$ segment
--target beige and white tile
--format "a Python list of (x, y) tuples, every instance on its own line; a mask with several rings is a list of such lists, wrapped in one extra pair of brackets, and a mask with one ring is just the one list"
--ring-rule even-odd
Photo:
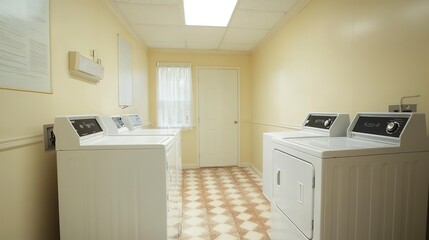
[(211, 168), (189, 169), (183, 171), (183, 197), (183, 207), (182, 234), (180, 239), (184, 240), (193, 239), (237, 240), (242, 239), (248, 239), (255, 240), (259, 239), (268, 240), (270, 235), (271, 215), (270, 204), (263, 195), (261, 190), (262, 186), (262, 180), (250, 168), (232, 167), (225, 167), (223, 168)]

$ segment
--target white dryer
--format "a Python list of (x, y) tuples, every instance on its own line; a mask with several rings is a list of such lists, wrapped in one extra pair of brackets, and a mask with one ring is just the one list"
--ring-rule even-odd
[(98, 115), (89, 116), (60, 116), (55, 119), (54, 128), (56, 139), (60, 225), (60, 234), (62, 240), (109, 239), (167, 239), (168, 188), (167, 162), (176, 159), (176, 152), (173, 136), (107, 136), (107, 130), (103, 123)]
[(263, 134), (263, 193), (270, 202), (272, 198), (273, 180), (273, 156), (274, 146), (272, 140), (273, 137), (288, 139), (286, 138), (319, 137), (327, 137), (325, 136), (333, 137), (346, 136), (348, 127), (350, 123), (350, 119), (348, 114), (340, 113), (331, 113), (311, 112), (306, 117), (300, 130), (284, 132), (268, 132)]
[(426, 134), (425, 115), (414, 113), (358, 113), (347, 130), (348, 137), (297, 138), (293, 139), (274, 138), (274, 166), (275, 172), (272, 206), (272, 240), (279, 240), (371, 240), (403, 239), (408, 240), (425, 240), (428, 201), (429, 167), (429, 146)]

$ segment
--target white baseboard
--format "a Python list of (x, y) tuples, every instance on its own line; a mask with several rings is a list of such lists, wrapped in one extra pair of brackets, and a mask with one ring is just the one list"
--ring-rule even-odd
[[(244, 163), (240, 163), (239, 166), (242, 167), (248, 167), (252, 169), (261, 179), (263, 175), (262, 174), (253, 164), (246, 162)], [(182, 164), (182, 169), (195, 169), (200, 167), (196, 164)]]
[(252, 169), (261, 179), (262, 177), (262, 173), (252, 164), (247, 162), (245, 163), (240, 163), (240, 167), (248, 167)]
[(199, 168), (196, 164), (182, 164), (182, 169), (194, 169)]

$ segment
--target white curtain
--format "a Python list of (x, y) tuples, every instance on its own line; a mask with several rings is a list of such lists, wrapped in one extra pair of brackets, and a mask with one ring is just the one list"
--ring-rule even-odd
[(157, 86), (158, 90), (158, 127), (163, 128), (192, 128), (192, 89), (191, 66), (158, 66), (157, 76), (158, 82)]

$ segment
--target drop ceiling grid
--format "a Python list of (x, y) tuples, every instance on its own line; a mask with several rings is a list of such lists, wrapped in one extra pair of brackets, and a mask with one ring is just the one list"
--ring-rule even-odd
[(229, 26), (225, 28), (213, 27), (204, 27), (186, 26), (184, 21), (183, 4), (182, 0), (111, 0), (136, 32), (147, 45), (150, 48), (185, 48), (190, 49), (225, 50), (248, 51), (252, 50), (276, 25), (284, 17), (287, 12), (298, 0), (238, 0), (237, 6), (230, 21)]

